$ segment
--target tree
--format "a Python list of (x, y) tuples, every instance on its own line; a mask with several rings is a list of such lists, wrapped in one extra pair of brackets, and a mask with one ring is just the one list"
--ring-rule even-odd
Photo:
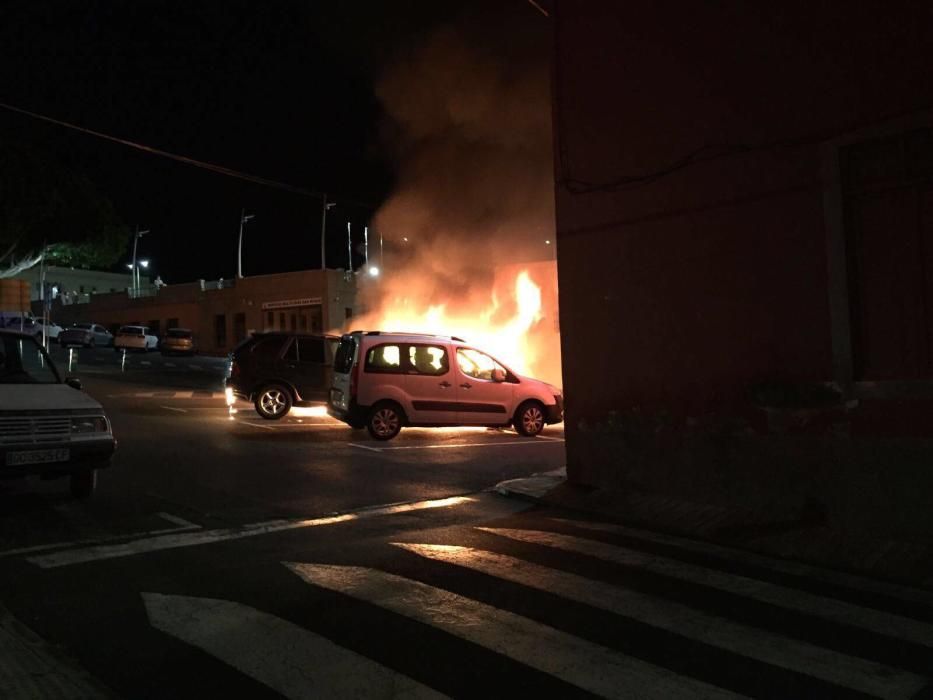
[(127, 229), (118, 216), (112, 203), (83, 172), (34, 147), (3, 137), (0, 141), (0, 278), (13, 276), (39, 263), (44, 256), (54, 264), (82, 267), (109, 267), (118, 259), (126, 244)]

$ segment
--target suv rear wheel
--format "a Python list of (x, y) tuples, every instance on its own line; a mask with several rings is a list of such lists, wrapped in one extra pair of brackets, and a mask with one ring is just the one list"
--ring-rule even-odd
[(257, 413), (266, 420), (276, 420), (285, 416), (290, 410), (292, 406), (292, 400), (290, 392), (284, 387), (280, 385), (269, 385), (262, 388), (258, 393), (254, 402)]
[(545, 425), (545, 417), (543, 405), (536, 401), (525, 401), (516, 412), (513, 423), (516, 430), (519, 434), (528, 437), (534, 437), (541, 433)]
[(367, 422), (367, 430), (374, 439), (383, 441), (390, 440), (398, 435), (404, 422), (404, 416), (399, 406), (390, 402), (376, 404), (371, 410)]

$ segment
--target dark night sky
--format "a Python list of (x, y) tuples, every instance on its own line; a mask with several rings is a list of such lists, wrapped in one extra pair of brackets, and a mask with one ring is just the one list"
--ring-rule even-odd
[[(162, 149), (310, 189), (328, 191), (337, 200), (380, 203), (392, 186), (393, 164), (387, 156), (380, 106), (373, 92), (373, 82), (404, 47), (463, 9), (461, 3), (407, 2), (393, 3), (230, 0), (99, 2), (24, 2), (6, 3), (0, 13), (0, 101)], [(0, 110), (0, 129), (28, 141), (48, 145), (80, 163), (114, 203), (129, 228), (137, 223), (153, 232), (142, 240), (140, 256), (151, 257), (156, 272), (169, 282), (234, 275), (235, 247), (240, 207), (256, 215), (246, 235), (245, 273), (254, 274), (319, 266), (320, 201), (223, 177)], [(330, 261), (344, 265), (347, 217), (361, 228), (371, 212), (364, 207), (337, 206), (328, 219)]]

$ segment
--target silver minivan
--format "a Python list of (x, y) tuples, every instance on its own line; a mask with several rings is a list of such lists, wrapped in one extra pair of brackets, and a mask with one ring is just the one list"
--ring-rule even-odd
[(335, 356), (332, 381), (328, 399), (328, 414), (356, 428), (366, 427), (372, 437), (378, 440), (394, 439), (403, 426), (439, 427), (444, 426), (513, 426), (519, 434), (530, 437), (538, 435), (546, 425), (563, 421), (563, 395), (560, 389), (544, 382), (520, 375), (487, 353), (457, 337), (358, 331), (342, 336)]

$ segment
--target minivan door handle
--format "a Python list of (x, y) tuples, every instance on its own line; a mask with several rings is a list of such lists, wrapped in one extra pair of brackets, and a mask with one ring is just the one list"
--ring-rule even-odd
[(446, 381), (443, 381), (439, 383), (439, 386), (443, 388), (448, 388), (452, 386), (450, 383)]
[(469, 389), (473, 386), (469, 383), (463, 383), (459, 385), (461, 386), (460, 387), (465, 389)]

